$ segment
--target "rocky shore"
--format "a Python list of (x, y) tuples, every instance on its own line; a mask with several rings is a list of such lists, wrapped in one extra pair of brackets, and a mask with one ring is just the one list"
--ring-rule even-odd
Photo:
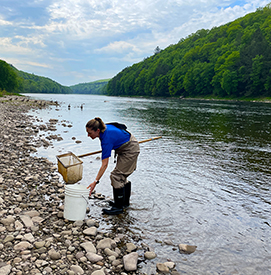
[[(32, 100), (24, 97), (11, 96), (0, 98), (0, 231), (0, 275), (12, 274), (16, 275), (27, 274), (89, 274), (96, 275), (119, 274), (146, 274), (140, 272), (140, 262), (149, 261), (156, 257), (156, 253), (143, 243), (139, 243), (140, 237), (123, 233), (122, 228), (118, 228), (113, 232), (104, 232), (99, 229), (100, 221), (89, 218), (83, 221), (69, 221), (63, 218), (64, 201), (65, 197), (64, 190), (64, 184), (61, 180), (55, 165), (44, 158), (33, 157), (31, 153), (35, 152), (39, 146), (50, 146), (50, 139), (45, 139), (39, 133), (55, 125), (53, 120), (46, 125), (34, 123), (34, 118), (25, 113), (32, 108), (45, 108), (58, 102), (51, 102)], [(163, 263), (157, 263), (156, 267), (159, 274), (180, 274), (174, 269), (175, 264), (171, 261)], [(196, 248), (178, 245), (181, 252), (193, 253)]]

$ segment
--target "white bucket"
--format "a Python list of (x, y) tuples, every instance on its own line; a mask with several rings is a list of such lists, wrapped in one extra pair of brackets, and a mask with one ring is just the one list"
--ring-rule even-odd
[(86, 211), (86, 210), (88, 203), (89, 189), (85, 186), (77, 184), (73, 184), (75, 185), (65, 185), (65, 191), (64, 212), (64, 218), (72, 221), (83, 220), (85, 219)]

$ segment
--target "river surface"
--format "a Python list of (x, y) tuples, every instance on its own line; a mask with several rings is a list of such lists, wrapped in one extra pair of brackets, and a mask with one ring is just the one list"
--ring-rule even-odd
[[(240, 274), (263, 275), (271, 274), (271, 161), (271, 104), (238, 102), (165, 99), (124, 98), (90, 95), (68, 95), (32, 94), (31, 97), (58, 101), (60, 106), (42, 110), (31, 111), (30, 115), (46, 123), (51, 118), (58, 119), (57, 131), (50, 133), (62, 135), (63, 141), (54, 141), (53, 147), (38, 149), (37, 156), (43, 156), (56, 163), (56, 155), (71, 151), (77, 155), (100, 150), (99, 140), (92, 140), (86, 136), (85, 123), (96, 116), (100, 117), (106, 122), (116, 121), (125, 123), (138, 140), (142, 140), (158, 136), (163, 136), (158, 140), (142, 143), (137, 169), (130, 177), (132, 185), (131, 207), (123, 216), (106, 219), (102, 216), (101, 210), (105, 205), (104, 201), (91, 202), (91, 217), (101, 221), (101, 229), (117, 227), (124, 227), (126, 231), (141, 234), (144, 243), (148, 245), (158, 254), (156, 259), (140, 263), (141, 270), (147, 274), (156, 274), (156, 263), (171, 260), (176, 263), (176, 270), (182, 274)], [(83, 178), (81, 184), (87, 185), (94, 180), (101, 163), (96, 155), (83, 158)], [(112, 156), (109, 166), (96, 191), (107, 196), (113, 196), (109, 176), (114, 164)], [(197, 245), (196, 253), (188, 255), (179, 253), (176, 245), (181, 244)], [(71, 124), (73, 127), (64, 127), (62, 123)]]

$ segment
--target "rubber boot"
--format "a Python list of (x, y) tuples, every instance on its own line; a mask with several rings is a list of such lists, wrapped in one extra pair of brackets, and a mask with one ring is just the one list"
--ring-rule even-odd
[(124, 206), (125, 208), (129, 207), (130, 203), (131, 189), (131, 183), (132, 182), (128, 181), (124, 188), (125, 188), (125, 193), (124, 202)]
[(125, 198), (125, 187), (121, 188), (117, 188), (119, 189), (113, 188), (113, 192), (114, 200), (115, 201), (114, 206), (111, 207), (111, 209), (104, 209), (102, 210), (104, 214), (111, 215), (116, 215), (121, 214), (123, 213), (123, 209)]
[[(128, 208), (130, 204), (131, 187), (131, 182), (129, 181), (125, 184), (124, 189), (125, 194), (124, 199), (124, 203), (123, 208)], [(113, 201), (109, 201), (109, 206), (115, 206), (115, 202)]]

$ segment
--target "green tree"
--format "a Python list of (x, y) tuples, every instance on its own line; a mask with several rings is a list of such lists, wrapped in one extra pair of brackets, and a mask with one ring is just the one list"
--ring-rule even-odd
[(12, 68), (11, 67), (11, 66), (4, 61), (2, 60), (0, 60), (0, 90), (5, 90), (8, 92), (16, 92), (19, 87), (19, 78)]
[(253, 95), (257, 94), (258, 92), (262, 93), (264, 88), (263, 77), (262, 78), (263, 64), (263, 56), (261, 55), (256, 55), (256, 57), (252, 59), (252, 71), (250, 74), (251, 85), (250, 90), (250, 94)]
[(238, 94), (238, 76), (237, 72), (233, 70), (231, 71), (227, 69), (223, 72), (223, 76), (221, 81), (221, 85), (223, 89), (227, 94), (227, 95), (232, 96), (237, 96)]

